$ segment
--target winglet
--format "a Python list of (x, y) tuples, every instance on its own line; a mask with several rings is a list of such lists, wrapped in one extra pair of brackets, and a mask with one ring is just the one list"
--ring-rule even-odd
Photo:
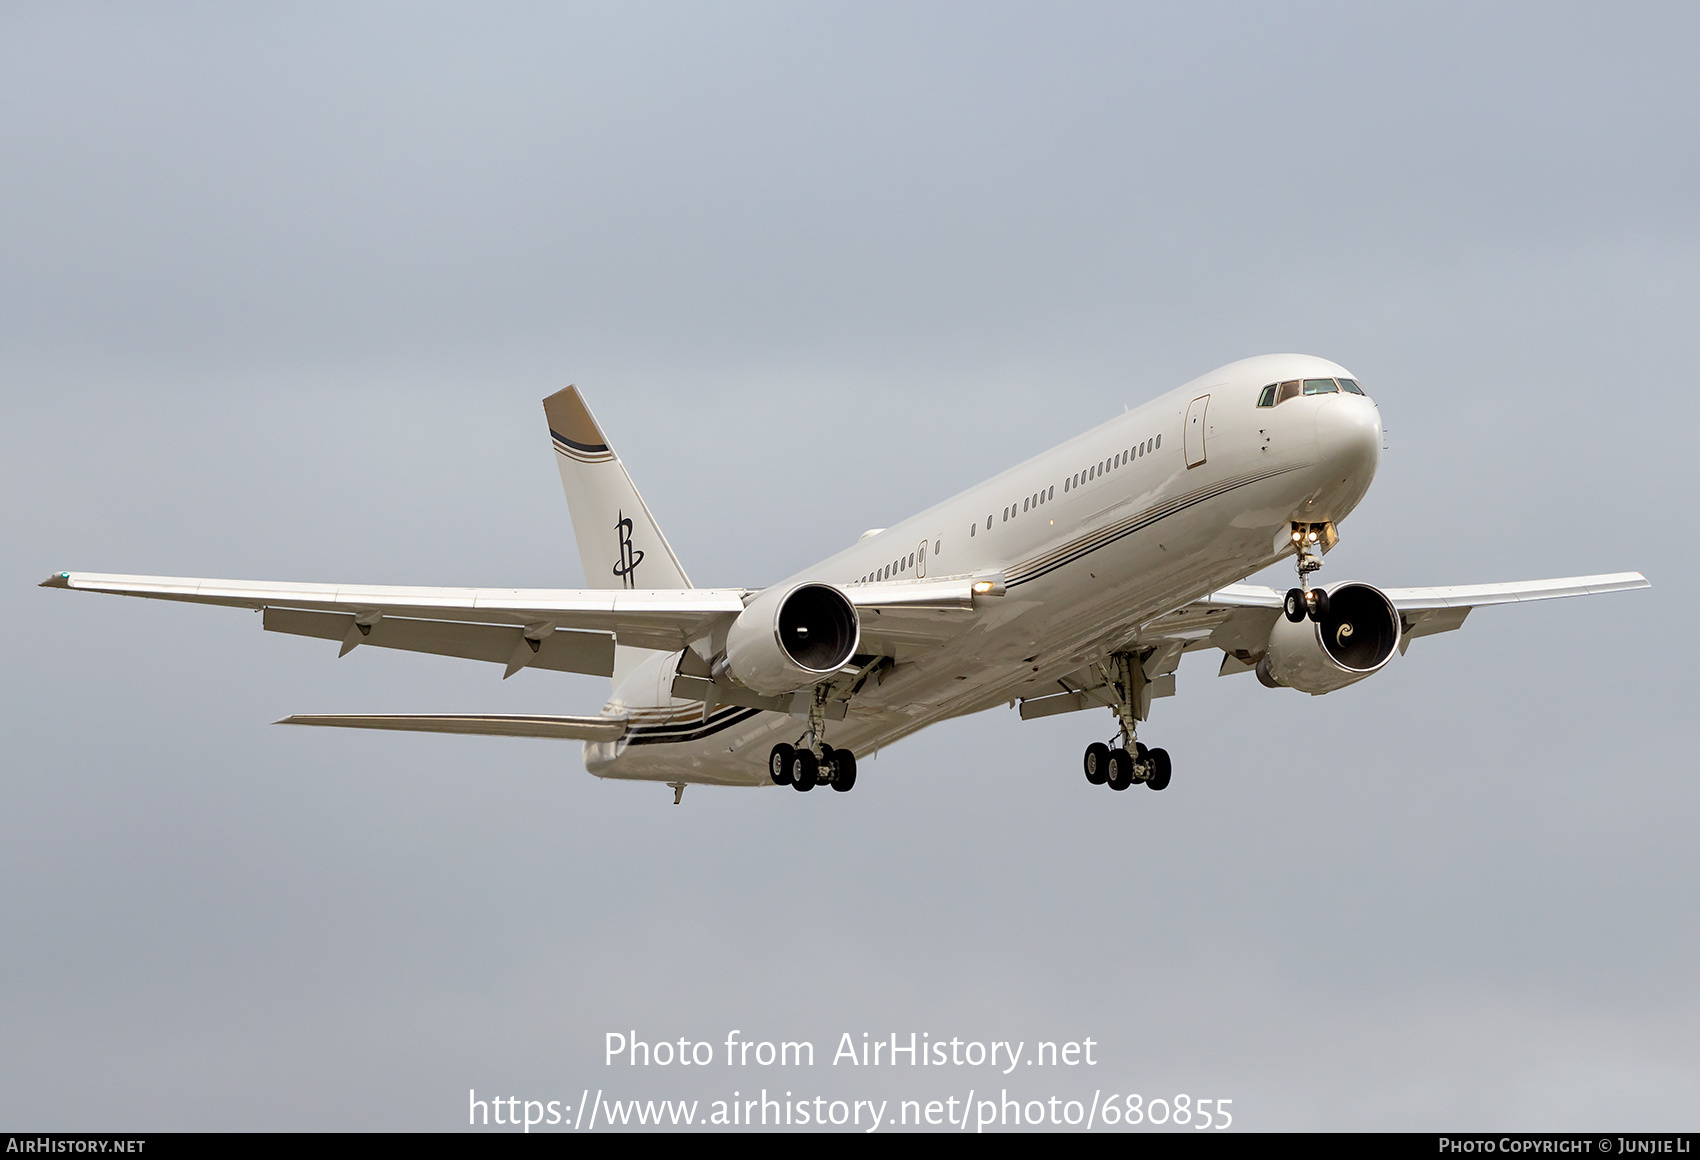
[(55, 588), (69, 588), (71, 573), (67, 572), (57, 572), (39, 584), (40, 587)]

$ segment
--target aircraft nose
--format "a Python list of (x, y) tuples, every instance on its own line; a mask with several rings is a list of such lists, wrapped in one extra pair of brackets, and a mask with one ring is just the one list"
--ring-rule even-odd
[(1316, 410), (1316, 440), (1323, 461), (1339, 471), (1344, 478), (1367, 486), (1377, 470), (1382, 443), (1382, 430), (1378, 409), (1367, 398), (1342, 394), (1328, 396)]

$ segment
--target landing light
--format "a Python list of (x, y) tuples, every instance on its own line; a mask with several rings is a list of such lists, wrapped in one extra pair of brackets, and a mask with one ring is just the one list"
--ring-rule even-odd
[(972, 589), (974, 593), (983, 595), (992, 593), (995, 588), (995, 584), (990, 581), (978, 581), (973, 584)]

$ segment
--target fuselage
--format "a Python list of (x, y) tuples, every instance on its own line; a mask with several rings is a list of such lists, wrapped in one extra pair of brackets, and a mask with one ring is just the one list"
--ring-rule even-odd
[[(813, 580), (841, 586), (951, 576), (999, 576), (1006, 593), (951, 641), (895, 657), (852, 698), (847, 716), (829, 727), (830, 743), (866, 756), (934, 722), (1012, 702), (1102, 656), (1137, 643), (1141, 626), (1291, 554), (1291, 523), (1339, 522), (1359, 503), (1374, 477), (1381, 447), (1380, 415), (1369, 397), (1332, 389), (1259, 406), (1260, 394), (1273, 383), (1354, 378), (1337, 364), (1307, 355), (1270, 355), (1229, 363), (782, 580), (781, 587)], [(585, 745), (585, 766), (597, 776), (722, 784), (769, 785), (765, 758), (774, 742), (794, 743), (806, 726), (795, 716), (730, 706), (712, 709), (670, 695), (680, 653), (652, 653), (630, 670), (615, 688), (608, 711), (626, 714), (632, 726), (625, 740)]]

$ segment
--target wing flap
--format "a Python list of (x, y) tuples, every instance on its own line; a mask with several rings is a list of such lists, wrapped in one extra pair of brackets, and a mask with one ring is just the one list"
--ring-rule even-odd
[(624, 736), (627, 726), (624, 718), (517, 715), (422, 715), (368, 715), (339, 714), (335, 715), (295, 715), (282, 719), (274, 724), (341, 727), (386, 730), (588, 741), (615, 741)]
[(520, 657), (523, 666), (606, 677), (613, 672), (614, 639), (610, 634), (554, 629), (549, 629), (533, 642), (527, 640), (524, 628), (383, 616), (353, 639), (349, 632), (359, 632), (355, 615), (270, 607), (263, 610), (263, 628), (267, 631), (338, 641), (353, 640), (355, 644), (506, 664)]

